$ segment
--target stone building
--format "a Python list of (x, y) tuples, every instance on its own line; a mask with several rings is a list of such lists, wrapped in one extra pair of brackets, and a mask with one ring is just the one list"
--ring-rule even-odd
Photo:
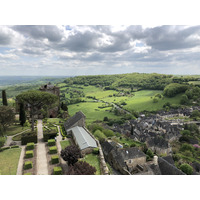
[[(39, 90), (45, 92), (47, 92), (55, 95), (59, 97), (58, 102), (56, 102), (56, 106), (55, 107), (48, 110), (48, 117), (51, 118), (56, 118), (59, 112), (60, 106), (60, 88), (53, 85), (49, 82), (48, 84), (41, 86)], [(40, 117), (38, 118), (43, 118), (42, 114), (38, 116)]]
[(116, 170), (125, 175), (131, 174), (137, 167), (142, 167), (146, 162), (146, 155), (136, 147), (126, 148), (119, 148), (117, 144), (115, 142), (111, 141), (112, 142), (106, 141), (101, 144), (102, 148), (105, 158), (112, 167)]

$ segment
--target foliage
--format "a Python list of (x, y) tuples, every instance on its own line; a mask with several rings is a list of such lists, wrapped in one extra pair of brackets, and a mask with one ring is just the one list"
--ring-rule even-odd
[(75, 166), (69, 166), (69, 169), (67, 174), (70, 175), (94, 175), (96, 171), (96, 168), (88, 164), (88, 163), (84, 161), (81, 161), (77, 162), (73, 165)]
[(55, 130), (44, 130), (43, 133), (43, 138), (44, 142), (46, 142), (50, 139), (54, 139), (57, 135), (57, 131)]
[(150, 158), (153, 158), (154, 154), (151, 149), (148, 149), (146, 153)]
[(60, 167), (54, 167), (53, 172), (54, 175), (62, 175), (62, 168)]
[(100, 141), (104, 141), (102, 140), (106, 139), (106, 137), (103, 132), (99, 131), (101, 130), (97, 130), (94, 132), (94, 136)]
[(20, 103), (20, 109), (19, 118), (21, 126), (23, 126), (25, 124), (26, 120), (26, 115), (24, 105), (24, 103)]
[(180, 151), (184, 152), (185, 151), (195, 152), (194, 151), (194, 147), (192, 145), (185, 143), (181, 145)]
[(56, 154), (57, 152), (57, 147), (55, 146), (53, 146), (49, 148), (49, 153), (52, 154)]
[(158, 98), (154, 97), (156, 98), (153, 98), (153, 103), (158, 103)]
[(34, 115), (40, 114), (39, 113), (41, 108), (43, 108), (43, 106), (49, 106), (56, 102), (58, 99), (58, 97), (56, 95), (46, 92), (30, 90), (31, 91), (24, 92), (17, 96), (16, 98), (19, 103), (25, 103), (30, 105), (30, 113), (32, 121), (32, 132), (34, 129)]
[(25, 158), (32, 158), (34, 155), (32, 150), (30, 151), (26, 151), (25, 156)]
[(190, 175), (193, 173), (193, 169), (189, 164), (185, 163), (181, 165), (180, 168), (185, 174)]
[(183, 94), (185, 95), (182, 95), (180, 100), (180, 104), (185, 105), (189, 103), (189, 101), (187, 95)]
[(29, 131), (31, 132), (26, 132), (22, 134), (21, 139), (21, 143), (22, 145), (26, 145), (28, 143), (33, 143), (31, 142), (36, 143), (37, 143), (37, 132), (35, 131)]
[(2, 101), (4, 106), (8, 106), (6, 94), (6, 91), (4, 90), (2, 90)]
[(200, 112), (198, 110), (194, 110), (191, 115), (192, 118), (195, 118), (200, 117)]
[(163, 95), (169, 97), (173, 97), (178, 94), (181, 93), (185, 92), (188, 88), (188, 86), (183, 84), (176, 83), (172, 83), (168, 85), (164, 88)]
[(32, 161), (26, 161), (24, 164), (24, 170), (30, 169), (34, 166), (33, 165)]
[(98, 148), (94, 148), (92, 152), (93, 154), (98, 155), (99, 153), (99, 148), (97, 147)]
[(26, 148), (26, 150), (33, 150), (34, 148), (34, 143), (32, 141), (31, 143), (27, 143)]
[(64, 160), (68, 162), (68, 165), (73, 165), (79, 160), (77, 159), (81, 157), (81, 153), (80, 149), (76, 146), (74, 145), (72, 145), (67, 147), (63, 150), (61, 150), (61, 156), (63, 159)]
[(0, 137), (0, 148), (4, 145), (6, 138), (4, 137)]
[(48, 146), (55, 146), (55, 139), (49, 139), (48, 142)]
[(111, 137), (115, 135), (113, 131), (108, 129), (104, 129), (103, 132), (106, 137)]
[(60, 163), (59, 162), (59, 156), (57, 155), (53, 155), (52, 154), (51, 159), (52, 164)]
[(10, 107), (6, 106), (0, 106), (0, 126), (2, 126), (4, 132), (5, 130), (6, 132), (7, 127), (11, 124), (12, 124), (15, 118), (14, 112), (13, 111)]

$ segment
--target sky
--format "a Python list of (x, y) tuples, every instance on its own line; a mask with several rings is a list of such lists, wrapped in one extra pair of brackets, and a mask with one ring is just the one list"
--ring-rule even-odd
[(78, 26), (74, 25), (61, 25), (57, 26), (51, 25), (0, 25), (0, 75), (16, 75), (63, 76), (88, 75), (101, 74), (116, 74), (137, 72), (142, 73), (188, 74), (200, 74), (200, 26), (168, 25), (153, 26), (131, 25), (93, 25), (89, 26), (83, 25)]

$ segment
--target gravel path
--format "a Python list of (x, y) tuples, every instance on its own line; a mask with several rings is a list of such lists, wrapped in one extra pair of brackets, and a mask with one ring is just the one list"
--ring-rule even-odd
[(38, 138), (37, 149), (37, 175), (48, 175), (48, 166), (46, 152), (45, 143), (43, 141), (43, 133), (42, 124), (42, 120), (38, 120), (37, 125), (37, 129), (38, 133), (37, 133)]
[(23, 169), (23, 162), (25, 151), (25, 146), (21, 146), (21, 152), (18, 164), (17, 173), (16, 175), (22, 175)]

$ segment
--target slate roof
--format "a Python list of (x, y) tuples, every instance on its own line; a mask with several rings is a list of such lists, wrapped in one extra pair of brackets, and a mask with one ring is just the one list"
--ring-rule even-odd
[(175, 164), (173, 159), (172, 156), (164, 156), (166, 157), (161, 157), (169, 163), (173, 165)]
[(120, 153), (124, 160), (132, 159), (142, 157), (146, 157), (146, 155), (136, 147), (130, 147), (132, 148), (128, 148), (118, 149), (119, 154)]
[(184, 173), (176, 167), (168, 162), (164, 159), (160, 157), (158, 157), (158, 164), (162, 175), (185, 175), (185, 173)]
[(72, 128), (67, 131), (72, 131), (73, 134), (77, 142), (79, 147), (81, 150), (85, 149), (89, 147), (94, 148), (98, 147), (97, 146), (96, 142), (90, 135), (83, 127), (76, 126)]
[(164, 139), (160, 137), (155, 137), (150, 139), (147, 141), (147, 142), (150, 147), (155, 146), (162, 148), (169, 148), (169, 146), (168, 142)]
[(64, 126), (66, 131), (71, 128), (74, 124), (83, 118), (86, 118), (86, 116), (80, 111), (78, 112), (64, 123)]
[(116, 146), (114, 142), (111, 142), (105, 141), (101, 143), (101, 145), (103, 152), (105, 155), (106, 156), (110, 153), (113, 148), (114, 150), (115, 145)]

